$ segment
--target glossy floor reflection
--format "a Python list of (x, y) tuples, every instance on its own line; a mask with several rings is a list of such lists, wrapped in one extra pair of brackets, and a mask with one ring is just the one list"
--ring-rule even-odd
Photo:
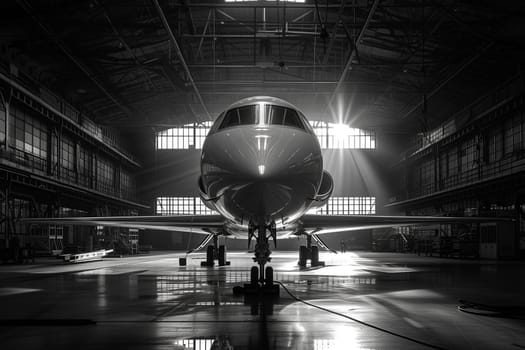
[[(3, 349), (97, 349), (101, 348), (154, 349), (399, 349), (525, 349), (525, 264), (521, 262), (468, 261), (421, 257), (409, 254), (369, 253), (321, 254), (327, 267), (301, 270), (296, 265), (297, 255), (290, 252), (274, 252), (272, 264), (276, 270), (275, 278), (284, 285), (279, 299), (244, 298), (233, 294), (232, 287), (248, 281), (252, 255), (245, 253), (230, 253), (231, 267), (200, 268), (201, 254), (191, 255), (186, 267), (178, 267), (178, 259), (183, 254), (155, 254), (130, 258), (109, 258), (101, 262), (70, 265), (51, 259), (39, 259), (35, 265), (0, 266), (0, 343)], [(459, 299), (506, 308), (491, 313), (470, 304), (465, 313), (458, 310)]]

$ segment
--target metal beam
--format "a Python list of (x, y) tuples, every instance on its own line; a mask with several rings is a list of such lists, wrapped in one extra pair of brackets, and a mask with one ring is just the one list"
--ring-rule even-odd
[[(443, 80), (436, 85), (426, 96), (426, 100), (427, 100), (436, 94), (447, 84), (458, 75), (471, 64), (476, 60), (496, 42), (492, 41), (482, 47), (473, 55), (465, 60), (450, 74)], [(422, 106), (424, 102), (421, 100), (415, 105), (406, 113), (401, 117), (401, 120), (408, 118), (412, 113)]]
[(195, 34), (196, 32), (196, 28), (194, 23), (193, 16), (191, 11), (191, 7), (189, 6), (190, 2), (190, 0), (182, 0), (182, 1), (184, 8), (185, 11), (187, 15), (188, 24), (188, 28), (190, 31), (190, 33)]
[(134, 112), (122, 101), (120, 97), (108, 90), (103, 82), (100, 81), (96, 76), (80, 59), (75, 56), (62, 40), (58, 39), (56, 35), (42, 22), (34, 12), (33, 7), (25, 0), (17, 0), (17, 2), (42, 29), (46, 34), (62, 51), (96, 86), (116, 105), (130, 118), (134, 118)]
[[(417, 48), (412, 50), (408, 57), (404, 61), (404, 63), (400, 64), (397, 70), (397, 73), (394, 73), (390, 79), (386, 90), (377, 96), (376, 96), (374, 100), (369, 106), (365, 112), (370, 112), (371, 106), (375, 106), (378, 101), (379, 101), (392, 91), (395, 86), (394, 81), (402, 74), (406, 74), (406, 70), (412, 65), (421, 65), (428, 66), (436, 63), (434, 63), (423, 60), (419, 62), (410, 62), (420, 51), (424, 54), (425, 46), (424, 48), (423, 41)], [(430, 36), (434, 35), (444, 21), (444, 15), (434, 24), (432, 28), (426, 36)], [(435, 10), (425, 23), (431, 23), (439, 12)]]
[[(199, 81), (199, 84), (204, 85), (208, 85), (212, 84), (217, 85), (242, 85), (261, 84), (296, 85), (307, 85), (316, 84), (323, 85), (327, 84), (334, 85), (338, 83), (337, 81), (323, 80), (324, 81), (316, 80), (273, 80), (263, 79), (241, 80), (224, 80), (220, 81), (210, 80), (205, 80)], [(347, 81), (342, 83), (351, 86), (362, 85), (377, 86), (383, 86), (382, 82), (360, 81), (355, 81), (353, 82)], [(278, 71), (273, 71), (276, 73)]]
[(327, 106), (330, 108), (333, 101), (337, 93), (345, 79), (347, 74), (352, 68), (352, 62), (355, 57), (357, 50), (360, 45), (369, 24), (379, 4), (380, 0), (375, 0), (371, 7), (369, 11), (368, 15), (355, 43), (355, 47), (352, 51), (347, 61), (339, 79), (335, 88), (330, 98)]
[[(309, 15), (314, 11), (312, 10), (307, 10), (307, 11), (295, 18), (290, 21), (291, 23), (295, 23), (298, 22), (303, 19)], [(341, 0), (343, 1), (345, 0)]]
[(230, 15), (224, 11), (219, 9), (215, 10), (220, 14), (239, 25), (242, 26), (250, 32), (252, 33), (254, 32), (254, 28), (241, 21)]
[(338, 13), (337, 19), (334, 24), (333, 27), (332, 32), (328, 46), (324, 54), (323, 61), (323, 65), (326, 65), (330, 56), (334, 44), (337, 38), (337, 32), (340, 21), (344, 12), (345, 4), (345, 0), (341, 0), (341, 6)]
[(206, 23), (202, 33), (202, 36), (199, 42), (198, 49), (197, 49), (195, 57), (199, 57), (200, 55), (201, 61), (203, 61), (202, 52), (201, 53), (203, 43), (204, 41), (204, 34), (205, 36), (208, 29), (208, 25), (209, 26), (212, 13), (212, 10), (208, 10), (208, 15)]
[(135, 63), (135, 64), (143, 73), (146, 79), (154, 90), (156, 87), (147, 71), (144, 66), (139, 60), (130, 47), (127, 43), (123, 36), (113, 23), (109, 16), (108, 12), (104, 9), (104, 16), (112, 29), (115, 35), (119, 40), (122, 44)]
[(179, 45), (173, 33), (165, 15), (158, 1), (159, 0), (152, 0), (157, 10), (162, 23), (174, 47), (181, 64), (183, 67), (191, 84), (195, 94), (201, 105), (204, 110), (208, 120), (212, 120), (212, 118), (206, 107), (206, 106), (198, 89), (183, 55)]
[[(232, 8), (237, 9), (270, 8), (281, 8), (285, 7), (288, 9), (315, 9), (315, 5), (312, 3), (296, 3), (281, 1), (251, 1), (247, 2), (236, 2), (226, 3), (222, 2), (208, 3), (192, 3), (185, 5), (178, 2), (173, 2), (170, 6), (175, 7), (187, 6), (191, 8)], [(339, 8), (340, 5), (335, 3), (330, 3), (326, 4), (322, 4), (323, 8)], [(388, 7), (418, 7), (418, 5), (410, 3), (411, 4), (405, 6), (393, 5), (388, 5)], [(366, 5), (354, 4), (356, 5), (349, 5), (346, 7), (366, 8)]]
[[(286, 30), (282, 32), (260, 30), (256, 32), (257, 38), (273, 38), (278, 39), (279, 37), (284, 35), (285, 38), (306, 38), (314, 36), (319, 36), (319, 32), (315, 31), (296, 31)], [(254, 34), (215, 34), (181, 34), (182, 38), (215, 38), (238, 39), (253, 39)], [(336, 34), (335, 39), (342, 39), (346, 38), (346, 35), (342, 34)], [(254, 32), (253, 30), (250, 31)]]

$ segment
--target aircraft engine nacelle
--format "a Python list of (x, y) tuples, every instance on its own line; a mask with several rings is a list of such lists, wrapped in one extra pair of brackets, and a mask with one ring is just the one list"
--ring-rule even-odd
[(317, 208), (321, 207), (325, 205), (332, 194), (333, 188), (334, 186), (332, 176), (325, 170), (323, 170), (322, 178), (320, 186), (317, 195), (313, 198), (315, 199), (310, 207), (311, 208)]
[(199, 195), (200, 197), (205, 206), (210, 209), (216, 211), (216, 208), (213, 201), (210, 197), (206, 192), (202, 181), (202, 177), (200, 175), (198, 181)]

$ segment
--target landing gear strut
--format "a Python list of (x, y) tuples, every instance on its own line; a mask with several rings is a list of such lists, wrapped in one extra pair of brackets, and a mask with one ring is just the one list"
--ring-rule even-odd
[(319, 261), (319, 248), (316, 246), (312, 246), (312, 238), (310, 235), (306, 235), (306, 240), (307, 246), (301, 245), (299, 248), (299, 258), (298, 265), (304, 268), (307, 264), (307, 260), (310, 260), (311, 264), (311, 267), (324, 266), (326, 262), (322, 261)]
[(277, 296), (279, 295), (279, 286), (274, 283), (274, 279), (273, 268), (265, 265), (271, 261), (271, 251), (269, 247), (269, 238), (273, 238), (275, 244), (276, 246), (276, 224), (272, 221), (271, 225), (267, 225), (263, 222), (261, 222), (256, 226), (251, 222), (249, 226), (249, 245), (252, 238), (256, 239), (255, 249), (254, 253), (255, 255), (253, 259), (258, 265), (251, 268), (250, 277), (250, 283), (244, 285), (243, 292), (246, 294), (257, 294), (261, 292), (265, 294), (269, 294)]
[(230, 265), (230, 261), (227, 261), (226, 254), (226, 246), (222, 245), (218, 245), (218, 235), (214, 235), (213, 240), (213, 245), (208, 245), (206, 253), (206, 261), (201, 261), (201, 266), (213, 267), (215, 264), (215, 260), (218, 260), (218, 265), (223, 266)]

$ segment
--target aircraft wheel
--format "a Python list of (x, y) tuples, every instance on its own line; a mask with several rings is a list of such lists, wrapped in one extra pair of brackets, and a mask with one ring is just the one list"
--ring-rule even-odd
[(258, 267), (256, 266), (252, 266), (250, 276), (250, 282), (252, 286), (258, 285), (259, 274)]
[(271, 266), (267, 266), (265, 270), (265, 281), (266, 285), (271, 286), (274, 284), (274, 280), (273, 269)]
[(318, 246), (312, 246), (311, 249), (311, 266), (318, 266), (319, 264), (319, 250)]
[(218, 260), (219, 266), (225, 266), (226, 264), (226, 248), (224, 245), (220, 245), (219, 247)]
[(299, 260), (298, 265), (305, 268), (307, 259), (308, 254), (308, 250), (306, 246), (302, 245), (299, 248)]
[(208, 266), (213, 266), (214, 262), (214, 251), (215, 247), (213, 245), (209, 245), (207, 248), (206, 259), (206, 263), (207, 261)]

